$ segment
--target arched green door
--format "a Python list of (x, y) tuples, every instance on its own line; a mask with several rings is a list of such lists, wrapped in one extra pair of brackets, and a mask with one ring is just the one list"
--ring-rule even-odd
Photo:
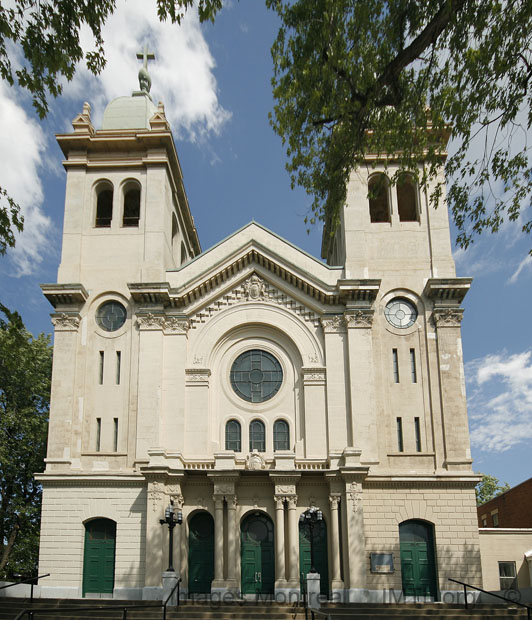
[[(320, 593), (328, 598), (329, 592), (328, 559), (327, 544), (327, 527), (323, 520), (315, 523), (313, 530), (314, 559), (316, 571), (320, 574)], [(302, 592), (306, 586), (306, 575), (310, 572), (311, 566), (311, 538), (309, 524), (299, 522), (299, 541), (300, 575)]]
[(211, 583), (214, 577), (214, 522), (212, 516), (206, 512), (199, 512), (192, 517), (189, 523), (189, 551), (188, 555), (189, 589), (189, 593), (211, 593)]
[(241, 585), (243, 594), (265, 594), (274, 592), (275, 571), (274, 562), (274, 530), (272, 521), (267, 515), (260, 513), (250, 515), (243, 520), (241, 527)]
[(437, 595), (436, 580), (436, 572), (434, 548), (433, 529), (430, 524), (422, 521), (411, 520), (401, 523), (399, 527), (401, 564), (403, 592), (405, 596), (426, 597), (431, 597), (435, 600)]
[(85, 525), (84, 561), (83, 570), (83, 597), (87, 593), (112, 593), (114, 586), (115, 554), (116, 542), (116, 523), (108, 519), (96, 519), (89, 522)]

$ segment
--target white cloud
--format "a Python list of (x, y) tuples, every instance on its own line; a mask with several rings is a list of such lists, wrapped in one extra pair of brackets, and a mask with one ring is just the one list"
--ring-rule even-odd
[(465, 366), (470, 390), (468, 399), (471, 427), (471, 443), (481, 451), (505, 452), (518, 444), (532, 440), (532, 350), (510, 355), (505, 352), (486, 356), (472, 361)]
[(518, 267), (514, 273), (513, 273), (508, 282), (512, 284), (516, 282), (519, 276), (524, 269), (530, 269), (532, 266), (532, 256), (528, 255), (520, 262)]
[(0, 82), (0, 147), (0, 160), (2, 164), (0, 184), (19, 205), (24, 216), (24, 232), (16, 235), (16, 248), (9, 250), (9, 256), (15, 268), (13, 275), (19, 276), (34, 273), (49, 245), (49, 231), (51, 227), (51, 220), (42, 213), (43, 190), (39, 175), (39, 171), (43, 163), (43, 156), (47, 145), (45, 136), (38, 122), (28, 117), (24, 110), (15, 99), (19, 91), (15, 88), (9, 88), (4, 82)]
[[(189, 10), (181, 25), (160, 21), (157, 16), (156, 3), (152, 0), (119, 0), (115, 13), (108, 19), (103, 31), (107, 64), (102, 73), (96, 77), (89, 73), (84, 66), (80, 66), (73, 81), (65, 86), (65, 95), (74, 98), (87, 98), (93, 107), (93, 119), (98, 127), (106, 104), (115, 97), (127, 95), (139, 89), (137, 76), (140, 64), (135, 55), (147, 43), (151, 51), (155, 52), (156, 60), (149, 63), (149, 71), (152, 78), (151, 94), (156, 104), (160, 100), (164, 101), (166, 114), (176, 135), (194, 141), (201, 139), (212, 133), (217, 134), (232, 115), (218, 102), (217, 84), (214, 74), (215, 63), (201, 29), (196, 10)], [(92, 45), (91, 33), (86, 29), (82, 31), (83, 49), (90, 49)]]

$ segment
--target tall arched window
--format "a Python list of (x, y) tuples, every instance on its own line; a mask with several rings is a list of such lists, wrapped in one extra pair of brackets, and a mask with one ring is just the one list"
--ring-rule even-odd
[(265, 428), (263, 423), (259, 420), (254, 420), (250, 423), (249, 430), (249, 441), (250, 451), (256, 450), (260, 452), (265, 452)]
[(418, 221), (418, 213), (416, 196), (417, 190), (415, 182), (412, 176), (408, 174), (402, 174), (399, 178), (397, 184), (397, 197), (399, 218), (401, 222)]
[(289, 450), (290, 441), (289, 430), (289, 426), (287, 422), (283, 420), (277, 420), (274, 425), (273, 431), (274, 439), (274, 451), (283, 450)]
[(123, 227), (138, 227), (140, 216), (140, 199), (141, 195), (140, 188), (136, 183), (132, 182), (127, 184), (124, 190), (124, 198), (123, 221), (122, 223)]
[(111, 227), (113, 204), (113, 190), (111, 185), (106, 183), (100, 186), (97, 191), (97, 199), (96, 214), (95, 227)]
[(241, 426), (238, 421), (233, 419), (228, 421), (226, 425), (225, 432), (225, 450), (232, 450), (236, 452), (241, 452)]
[(385, 174), (380, 173), (372, 176), (369, 181), (368, 188), (370, 219), (372, 223), (385, 222), (390, 222), (389, 187), (388, 180)]

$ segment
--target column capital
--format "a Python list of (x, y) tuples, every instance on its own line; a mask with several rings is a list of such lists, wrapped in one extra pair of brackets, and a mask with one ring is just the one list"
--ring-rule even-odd
[(443, 308), (441, 309), (434, 309), (432, 316), (434, 324), (437, 328), (455, 327), (460, 327), (463, 318), (464, 308)]
[(359, 328), (371, 328), (373, 323), (374, 310), (369, 308), (359, 309), (354, 308), (347, 311), (344, 315), (346, 324), (348, 329)]
[(223, 509), (224, 496), (215, 494), (214, 496), (213, 494), (213, 499), (215, 510), (218, 510)]
[(280, 496), (274, 495), (275, 506), (277, 510), (281, 510), (284, 508), (284, 504), (287, 499), (285, 496)]
[(336, 493), (334, 494), (330, 494), (329, 496), (329, 500), (331, 507), (331, 509), (336, 510), (337, 510), (341, 499), (341, 495), (340, 493)]
[(238, 505), (238, 500), (236, 495), (226, 495), (225, 498), (227, 505), (228, 510), (235, 510)]
[(286, 498), (287, 500), (288, 509), (291, 510), (297, 508), (298, 495), (291, 495)]
[(343, 315), (326, 315), (320, 319), (323, 330), (325, 334), (340, 333), (345, 331), (345, 321)]
[(70, 331), (77, 332), (81, 322), (81, 318), (78, 312), (62, 312), (60, 313), (54, 313), (50, 315), (52, 323), (56, 332), (61, 331)]

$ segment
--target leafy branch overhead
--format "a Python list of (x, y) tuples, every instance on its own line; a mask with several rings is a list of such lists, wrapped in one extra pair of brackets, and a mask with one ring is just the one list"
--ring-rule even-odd
[[(272, 49), (275, 71), (273, 82), (275, 106), (271, 124), (286, 144), (292, 183), (301, 185), (313, 197), (311, 222), (322, 219), (333, 233), (346, 197), (347, 182), (353, 169), (366, 164), (368, 152), (383, 160), (395, 159), (400, 169), (419, 170), (422, 185), (431, 177), (439, 181), (437, 170), (442, 161), (442, 145), (449, 133), (459, 148), (444, 166), (451, 182), (447, 198), (459, 231), (458, 243), (466, 248), (476, 233), (498, 230), (504, 219), (519, 220), (525, 233), (532, 229), (530, 214), (524, 213), (529, 206), (532, 182), (526, 132), (532, 120), (529, 81), (532, 75), (532, 55), (530, 51), (532, 3), (527, 0), (502, 2), (481, 0), (363, 0), (265, 0), (283, 22)], [(430, 198), (436, 205), (442, 196), (440, 183)]]

